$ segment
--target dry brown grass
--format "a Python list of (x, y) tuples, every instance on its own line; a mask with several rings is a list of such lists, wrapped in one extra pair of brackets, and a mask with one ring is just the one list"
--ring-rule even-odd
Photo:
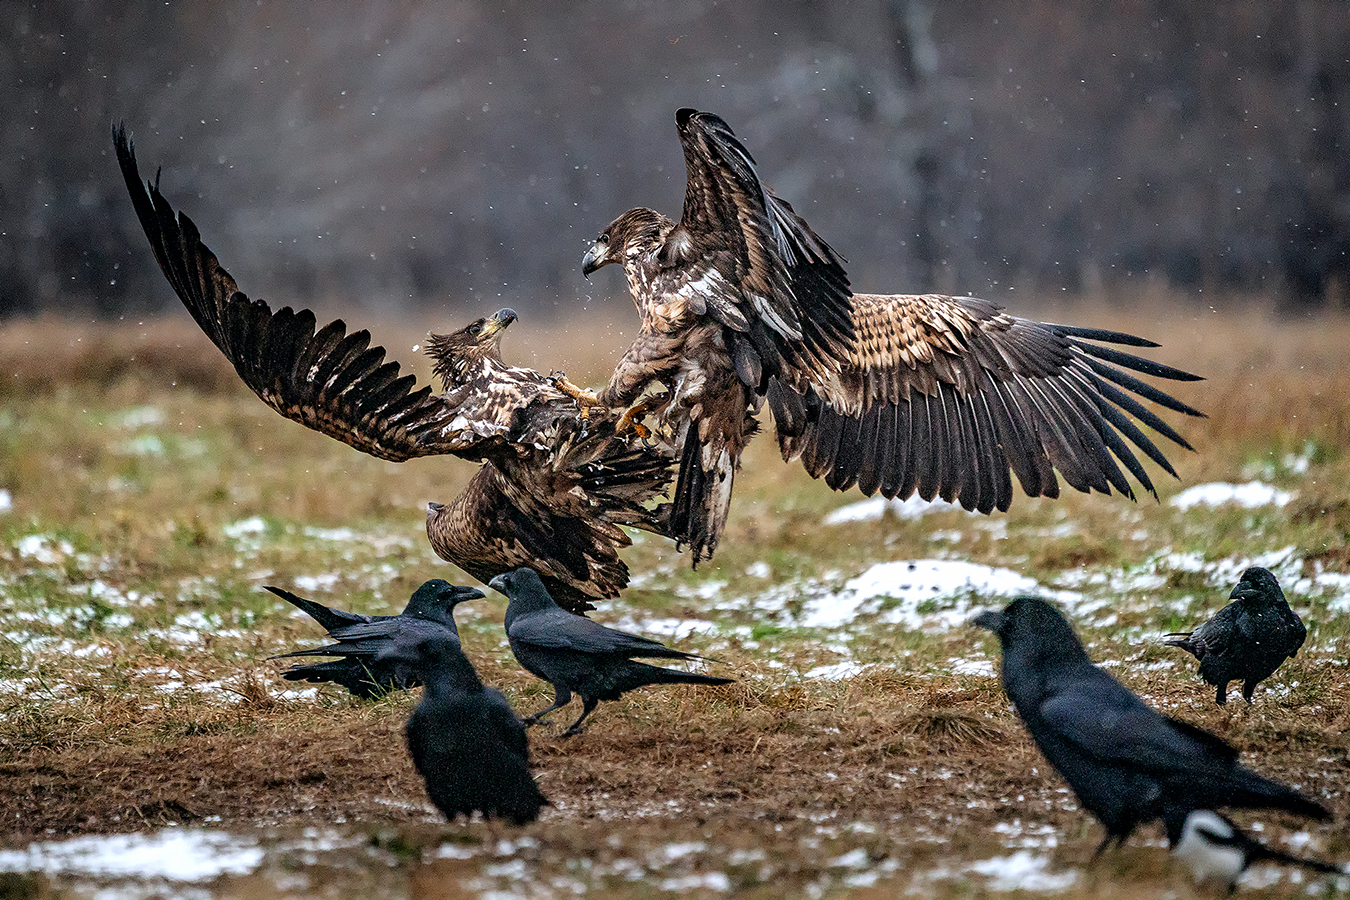
[[(5, 621), (4, 632), (31, 628), (51, 641), (34, 649), (0, 640), (0, 679), (37, 678), (25, 693), (0, 696), (0, 844), (17, 847), (41, 835), (145, 830), (172, 822), (251, 830), (343, 821), (370, 829), (388, 867), (358, 876), (395, 893), (482, 878), (481, 860), (431, 859), (420, 851), (448, 839), (489, 846), (490, 831), (439, 826), (402, 746), (401, 726), (415, 697), (361, 703), (325, 689), (315, 700), (278, 697), (276, 650), (316, 639), (316, 628), (259, 597), (258, 585), (331, 572), (338, 580), (315, 598), (374, 612), (396, 607), (424, 577), (459, 577), (431, 558), (422, 534), (421, 503), (453, 495), (473, 467), (434, 459), (396, 466), (369, 459), (278, 418), (254, 400), (190, 321), (111, 326), (45, 321), (1, 328), (0, 486), (13, 494), (13, 511), (0, 516), (0, 622), (12, 611), (91, 609), (89, 582), (154, 594), (154, 604), (111, 609), (136, 621), (120, 629), (76, 619)], [(1083, 872), (1070, 896), (1192, 891), (1157, 848), (1139, 845), (1089, 867), (1097, 826), (1071, 807), (991, 679), (945, 674), (945, 661), (988, 651), (984, 637), (960, 630), (934, 636), (881, 627), (858, 635), (851, 652), (875, 664), (841, 682), (802, 678), (799, 672), (840, 659), (828, 636), (724, 614), (749, 627), (708, 651), (738, 682), (718, 689), (653, 689), (601, 707), (585, 736), (563, 741), (554, 727), (531, 734), (541, 785), (557, 805), (531, 830), (530, 871), (574, 871), (582, 857), (599, 866), (686, 839), (718, 848), (695, 858), (694, 868), (724, 865), (732, 848), (766, 850), (772, 875), (731, 866), (735, 889), (748, 896), (800, 895), (815, 880), (842, 890), (829, 861), (858, 847), (903, 866), (874, 889), (856, 884), (849, 896), (889, 896), (907, 886), (930, 896), (978, 896), (985, 883), (967, 876), (929, 883), (919, 873), (1007, 851), (993, 829), (1014, 820), (1052, 829), (1063, 841), (1047, 850), (1056, 869)], [(1307, 567), (1350, 570), (1350, 368), (1344, 364), (1350, 319), (1281, 322), (1256, 305), (1219, 313), (1151, 298), (1145, 310), (1124, 311), (1106, 299), (1086, 306), (1035, 309), (1037, 317), (1137, 332), (1164, 344), (1151, 357), (1207, 376), (1174, 392), (1210, 415), (1201, 422), (1168, 415), (1198, 451), (1173, 453), (1181, 483), (1154, 472), (1164, 497), (1197, 481), (1244, 481), (1264, 465), (1299, 496), (1281, 515), (1232, 511), (1186, 517), (1160, 504), (1068, 496), (1052, 503), (1015, 503), (1002, 536), (950, 519), (919, 523), (893, 520), (823, 531), (819, 515), (841, 501), (757, 441), (739, 478), (732, 520), (719, 558), (694, 574), (669, 547), (642, 540), (626, 555), (636, 572), (657, 574), (606, 614), (708, 617), (703, 596), (679, 588), (725, 582), (709, 596), (746, 594), (893, 559), (933, 555), (930, 530), (962, 530), (954, 555), (1042, 574), (1130, 565), (1165, 548), (1235, 556), (1292, 544)], [(1137, 637), (1171, 627), (1143, 606), (1121, 609), (1118, 626), (1091, 629), (1095, 655), (1122, 661), (1113, 671), (1156, 704), (1233, 740), (1254, 767), (1324, 797), (1342, 825), (1309, 829), (1331, 857), (1350, 854), (1343, 824), (1350, 816), (1349, 627), (1318, 612), (1312, 650), (1291, 661), (1256, 703), (1216, 708), (1188, 665), (1146, 669), (1169, 655)], [(625, 344), (631, 309), (609, 307), (619, 325), (518, 323), (506, 340), (507, 358), (595, 385)], [(548, 689), (520, 670), (501, 644), (499, 598), (465, 610), (464, 641), (482, 675), (525, 711), (546, 705)], [(426, 331), (422, 323), (378, 329), (374, 338), (426, 379), (430, 370), (410, 349)], [(39, 567), (13, 543), (36, 533), (71, 542), (75, 553)], [(152, 635), (188, 612), (212, 616), (199, 641), (183, 643)], [(1218, 608), (1202, 578), (1176, 571), (1160, 593), (1202, 596), (1193, 610)], [(270, 524), (253, 551), (223, 537), (224, 525), (257, 516)], [(373, 540), (330, 545), (304, 534), (307, 527), (351, 528)], [(148, 429), (117, 424), (121, 415), (145, 403), (164, 418)], [(244, 896), (278, 894), (261, 875), (220, 888)], [(220, 683), (218, 692), (160, 691), (167, 669), (187, 684)], [(151, 434), (164, 443), (163, 454), (127, 452), (124, 444)], [(648, 896), (617, 877), (595, 881), (618, 895)], [(105, 655), (74, 659), (59, 644), (101, 647)], [(1312, 445), (1307, 474), (1280, 468)], [(1285, 880), (1265, 893), (1293, 897), (1303, 889)], [(744, 574), (751, 563), (767, 563), (769, 580)], [(1070, 535), (1048, 536), (1063, 522), (1083, 524)], [(183, 587), (212, 578), (202, 593)]]

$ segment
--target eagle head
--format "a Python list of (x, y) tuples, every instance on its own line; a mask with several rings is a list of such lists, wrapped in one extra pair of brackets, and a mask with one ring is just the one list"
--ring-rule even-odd
[(626, 264), (631, 258), (648, 256), (663, 245), (674, 224), (670, 219), (659, 213), (645, 208), (635, 208), (621, 215), (606, 228), (583, 257), (582, 274), (586, 277), (603, 266), (612, 263)]
[(427, 344), (427, 351), (434, 361), (433, 371), (442, 381), (445, 390), (449, 391), (463, 384), (479, 370), (486, 360), (501, 363), (500, 344), (501, 337), (506, 328), (518, 318), (513, 309), (503, 308), (489, 317), (480, 318), (462, 329), (447, 335), (430, 334)]

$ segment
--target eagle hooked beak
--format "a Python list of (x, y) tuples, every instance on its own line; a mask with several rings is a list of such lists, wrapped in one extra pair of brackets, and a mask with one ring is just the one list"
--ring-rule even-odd
[(582, 263), (582, 273), (585, 278), (603, 266), (614, 261), (608, 257), (609, 247), (608, 242), (596, 241), (585, 253)]
[(491, 337), (504, 330), (518, 318), (514, 310), (506, 307), (494, 313), (484, 324), (479, 337)]

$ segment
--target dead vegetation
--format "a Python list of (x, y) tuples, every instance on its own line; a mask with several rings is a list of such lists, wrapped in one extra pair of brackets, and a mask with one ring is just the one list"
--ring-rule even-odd
[[(1052, 502), (1022, 502), (998, 520), (947, 513), (821, 528), (821, 514), (847, 501), (781, 463), (765, 439), (748, 455), (723, 551), (695, 573), (665, 544), (641, 538), (626, 556), (639, 582), (600, 618), (715, 622), (715, 630), (679, 631), (676, 644), (714, 658), (710, 671), (740, 679), (724, 688), (656, 688), (601, 707), (585, 735), (563, 741), (551, 727), (531, 733), (540, 784), (555, 804), (512, 856), (541, 877), (590, 864), (585, 883), (630, 896), (620, 859), (645, 858), (646, 873), (721, 871), (747, 897), (809, 893), (808, 884), (862, 898), (907, 889), (934, 896), (978, 894), (984, 881), (917, 874), (1012, 850), (997, 828), (1037, 829), (1053, 870), (1078, 872), (1075, 890), (1102, 897), (1125, 889), (1190, 891), (1159, 849), (1139, 840), (1116, 857), (1088, 866), (1098, 832), (1036, 753), (991, 677), (954, 672), (952, 661), (993, 659), (995, 649), (973, 629), (911, 630), (869, 621), (839, 632), (796, 625), (802, 605), (877, 561), (946, 555), (1024, 571), (1052, 586), (1093, 571), (1124, 581), (1143, 566), (1159, 572), (1155, 588), (1083, 587), (1113, 597), (1117, 607), (1079, 624), (1094, 656), (1155, 705), (1225, 736), (1253, 766), (1321, 797), (1338, 814), (1335, 825), (1313, 826), (1266, 817), (1266, 839), (1301, 828), (1325, 856), (1346, 859), (1350, 795), (1350, 616), (1324, 595), (1290, 596), (1307, 614), (1310, 644), (1247, 704), (1216, 708), (1191, 667), (1151, 639), (1224, 603), (1208, 574), (1159, 562), (1172, 553), (1236, 559), (1290, 547), (1305, 573), (1346, 570), (1349, 466), (1350, 372), (1341, 365), (1350, 322), (1278, 323), (1262, 312), (1123, 315), (1096, 307), (1043, 315), (1158, 337), (1157, 358), (1210, 376), (1183, 393), (1211, 418), (1179, 425), (1199, 452), (1177, 455), (1181, 484), (1159, 476), (1164, 499), (1198, 481), (1260, 479), (1296, 493), (1287, 508), (1178, 510), (1166, 504), (1071, 496)], [(403, 749), (402, 727), (415, 696), (362, 703), (331, 690), (288, 694), (269, 655), (318, 638), (317, 628), (258, 590), (266, 582), (365, 612), (395, 610), (426, 577), (466, 578), (433, 558), (422, 535), (422, 502), (448, 497), (473, 469), (451, 460), (382, 464), (277, 418), (244, 391), (215, 352), (185, 321), (93, 331), (50, 321), (0, 329), (4, 406), (0, 410), (0, 486), (11, 498), (0, 529), (0, 845), (13, 848), (52, 835), (144, 831), (173, 823), (273, 833), (327, 823), (370, 832), (374, 856), (398, 874), (361, 873), (396, 894), (439, 879), (506, 888), (475, 859), (435, 859), (425, 848), (462, 840), (490, 857), (491, 829), (441, 826)], [(547, 705), (548, 688), (517, 668), (503, 642), (499, 596), (461, 607), (464, 643), (481, 674), (523, 712)], [(624, 340), (613, 327), (600, 339), (580, 326), (510, 335), (506, 355), (596, 383)], [(406, 363), (422, 328), (374, 335)], [(862, 871), (886, 873), (874, 888), (831, 861), (862, 849)], [(707, 847), (679, 863), (652, 863), (661, 847), (685, 842)], [(861, 666), (850, 678), (807, 677), (809, 670), (846, 661)], [(1270, 896), (1298, 896), (1303, 887), (1285, 879), (1265, 889)], [(156, 364), (124, 366), (128, 354)]]

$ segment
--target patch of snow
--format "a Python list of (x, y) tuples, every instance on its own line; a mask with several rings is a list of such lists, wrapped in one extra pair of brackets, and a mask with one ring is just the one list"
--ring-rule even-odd
[(254, 517), (226, 524), (222, 529), (223, 535), (232, 540), (238, 540), (247, 536), (253, 536), (261, 534), (266, 530), (267, 525), (263, 517)]
[(113, 425), (128, 429), (134, 429), (147, 426), (164, 424), (166, 415), (159, 408), (147, 405), (125, 409), (110, 417)]
[(1271, 505), (1284, 506), (1292, 499), (1292, 493), (1280, 490), (1260, 482), (1252, 481), (1241, 485), (1219, 482), (1197, 485), (1187, 489), (1171, 499), (1170, 505), (1183, 509), (1188, 509), (1198, 505), (1213, 506), (1233, 504), (1248, 508)]
[(849, 661), (819, 666), (803, 673), (803, 677), (808, 678), (832, 681), (836, 681), (854, 677), (863, 672), (868, 666)]
[(264, 852), (252, 839), (226, 834), (193, 829), (167, 828), (155, 833), (80, 837), (62, 841), (35, 843), (22, 850), (0, 851), (0, 871), (17, 872), (40, 871), (49, 874), (134, 878), (152, 878), (181, 882), (209, 881), (223, 874), (241, 875), (253, 872), (263, 860)]
[(648, 636), (660, 636), (666, 640), (671, 641), (697, 633), (711, 633), (716, 631), (718, 626), (713, 622), (701, 619), (668, 618), (646, 619), (638, 619), (628, 616), (619, 620), (615, 626), (621, 630), (636, 632)]
[(660, 890), (675, 892), (683, 892), (700, 889), (712, 890), (722, 892), (731, 891), (731, 883), (729, 878), (724, 872), (715, 872), (700, 873), (663, 879), (659, 884)]
[(13, 545), (21, 557), (32, 560), (42, 565), (53, 565), (61, 562), (74, 553), (74, 547), (67, 540), (57, 540), (47, 534), (32, 534), (19, 539)]
[[(294, 577), (293, 582), (297, 590), (309, 593), (327, 591), (335, 587), (340, 577), (336, 572), (317, 575), (302, 575)], [(303, 612), (297, 609), (294, 615), (303, 616)]]
[(996, 673), (992, 661), (988, 659), (972, 659), (952, 658), (947, 661), (951, 667), (952, 673), (956, 675), (965, 675), (985, 677), (994, 677)]
[(990, 597), (1008, 597), (1027, 594), (1065, 599), (1078, 597), (1048, 590), (1034, 580), (1011, 570), (952, 560), (908, 560), (878, 564), (845, 584), (842, 590), (809, 601), (804, 605), (801, 624), (805, 627), (831, 628), (848, 624), (862, 614), (877, 613), (880, 621), (898, 624), (914, 629), (944, 630), (964, 624), (974, 610), (989, 605)]
[(987, 887), (990, 891), (1003, 892), (1024, 890), (1029, 891), (1055, 892), (1065, 890), (1077, 881), (1079, 874), (1075, 871), (1053, 873), (1047, 872), (1048, 858), (1034, 854), (1027, 850), (1020, 850), (1010, 856), (996, 857), (971, 864), (969, 870), (990, 878)]
[(918, 518), (930, 512), (955, 511), (963, 511), (959, 504), (951, 503), (938, 499), (926, 501), (914, 495), (905, 500), (888, 500), (883, 497), (876, 497), (850, 504), (839, 508), (826, 515), (823, 520), (824, 525), (838, 525), (853, 522), (881, 520), (887, 514), (900, 518)]
[(763, 561), (758, 561), (749, 565), (745, 570), (745, 574), (750, 577), (765, 579), (771, 576), (772, 570), (768, 563)]
[(13, 506), (13, 500), (10, 491), (4, 489), (0, 489), (0, 513), (9, 512)]

